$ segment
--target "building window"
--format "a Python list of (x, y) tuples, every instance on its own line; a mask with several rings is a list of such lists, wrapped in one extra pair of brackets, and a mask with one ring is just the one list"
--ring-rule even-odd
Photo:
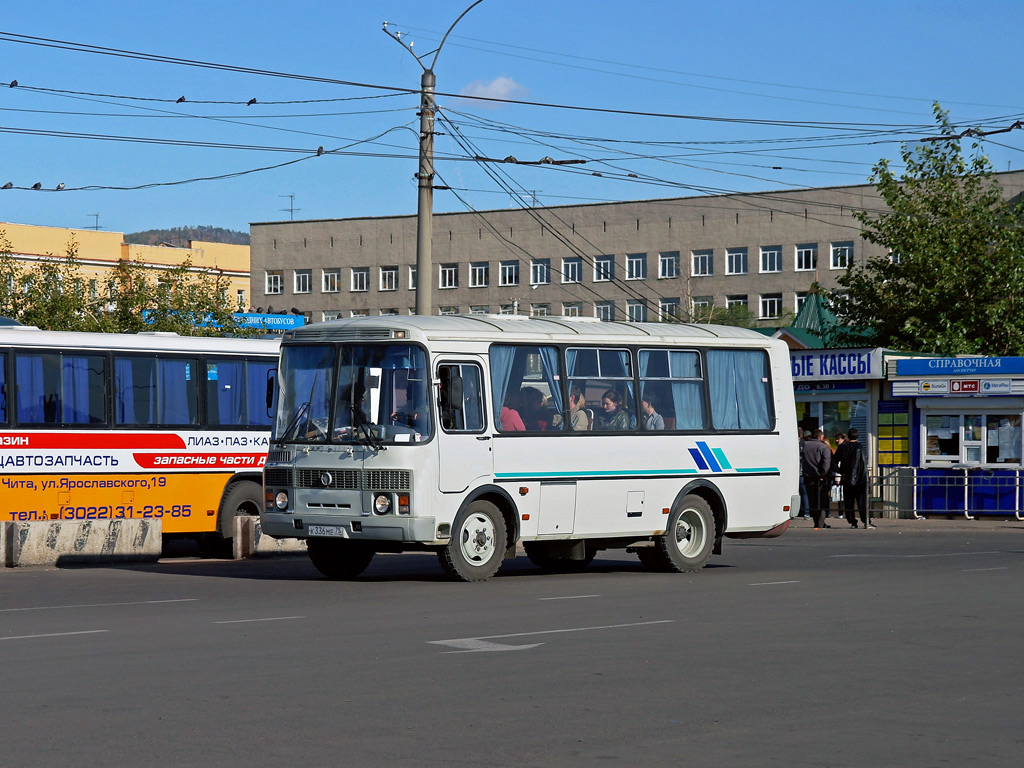
[(439, 310), (439, 315), (454, 315), (458, 314), (458, 306), (441, 306)]
[(330, 321), (337, 320), (340, 313), (337, 311), (324, 311), (322, 314), (322, 320), (326, 322), (326, 321)]
[(594, 258), (594, 282), (602, 282), (614, 280), (614, 255), (601, 255)]
[(489, 283), (489, 266), (488, 262), (476, 262), (470, 264), (470, 287), (487, 287)]
[(627, 280), (647, 280), (647, 253), (640, 253), (638, 254), (627, 254), (626, 258)]
[(312, 270), (295, 270), (294, 275), (294, 294), (305, 294), (311, 292), (312, 274)]
[(364, 317), (369, 316), (369, 310), (365, 309), (361, 309), (357, 310), (350, 310), (350, 317)]
[(514, 304), (501, 304), (499, 310), (499, 314), (504, 315), (512, 315), (516, 314), (516, 308)]
[(487, 305), (471, 305), (470, 308), (470, 314), (479, 315), (485, 315), (490, 313), (490, 307)]
[(386, 266), (380, 267), (379, 276), (379, 291), (394, 291), (398, 289), (398, 266)]
[(677, 250), (673, 252), (664, 252), (659, 254), (659, 279), (663, 279), (678, 278), (680, 274), (680, 254)]
[(853, 242), (837, 242), (832, 244), (831, 249), (831, 260), (830, 269), (846, 269), (852, 264), (853, 252)]
[(760, 273), (777, 273), (782, 271), (782, 250), (781, 246), (761, 247), (760, 252), (761, 259), (760, 262)]
[(709, 296), (696, 296), (691, 299), (692, 314), (696, 317), (706, 315), (713, 305), (713, 297)]
[[(238, 289), (236, 292), (236, 300), (239, 311), (244, 311), (247, 305), (246, 289)], [(90, 291), (94, 290), (94, 286), (90, 286)], [(94, 300), (97, 296), (91, 296)]]
[(368, 291), (369, 275), (369, 267), (363, 267), (361, 268), (352, 268), (351, 273), (351, 292), (364, 292)]
[(399, 310), (396, 308), (384, 308), (380, 309), (380, 316), (395, 316), (399, 315)]
[(416, 290), (417, 284), (417, 267), (410, 265), (408, 273), (408, 280), (409, 290)]
[(279, 294), (283, 293), (283, 273), (279, 270), (267, 271), (265, 283), (265, 293), (269, 295), (274, 294)]
[(536, 317), (549, 316), (551, 313), (551, 305), (548, 303), (532, 303), (531, 308), (530, 315)]
[(798, 271), (810, 271), (816, 269), (817, 265), (817, 244), (800, 244), (796, 246), (795, 269)]
[(675, 321), (680, 319), (680, 299), (675, 298), (662, 298), (659, 302), (659, 316), (662, 321)]
[(726, 251), (727, 264), (726, 265), (726, 274), (731, 275), (740, 275), (748, 273), (748, 252), (746, 248), (731, 248)]
[(798, 313), (801, 309), (809, 296), (809, 292), (805, 291), (801, 292), (796, 292), (795, 297), (795, 308)]
[(499, 286), (515, 286), (519, 284), (519, 261), (501, 261), (499, 267)]
[(531, 285), (545, 285), (550, 283), (550, 259), (533, 259), (531, 265)]
[(714, 274), (713, 265), (713, 251), (709, 249), (707, 250), (692, 251), (692, 276), (709, 276)]
[(615, 317), (615, 305), (614, 301), (600, 301), (595, 303), (595, 317), (603, 321), (614, 321)]
[(451, 289), (458, 288), (459, 284), (458, 275), (458, 263), (450, 263), (448, 264), (441, 264), (439, 268), (439, 289)]
[(580, 283), (582, 280), (582, 258), (578, 257), (562, 258), (562, 274), (561, 283)]
[(740, 307), (744, 308), (748, 307), (748, 295), (730, 295), (726, 297), (726, 308)]
[(582, 303), (574, 302), (570, 303), (562, 303), (562, 315), (566, 317), (580, 317), (582, 310)]
[(330, 270), (323, 270), (322, 275), (322, 293), (335, 293), (339, 291), (340, 273), (340, 269), (332, 269)]
[(760, 296), (760, 319), (771, 319), (780, 317), (782, 309), (782, 294), (765, 294)]
[(647, 322), (647, 306), (643, 301), (635, 300), (627, 300), (627, 308), (628, 318), (630, 322)]

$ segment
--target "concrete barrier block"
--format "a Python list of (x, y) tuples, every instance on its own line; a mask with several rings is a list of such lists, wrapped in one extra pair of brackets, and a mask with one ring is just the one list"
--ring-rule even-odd
[(290, 553), (300, 553), (306, 551), (306, 544), (304, 540), (291, 538), (283, 539), (277, 539), (264, 534), (259, 519), (255, 517), (239, 516), (234, 519), (233, 554), (234, 559), (246, 559), (258, 555), (268, 555)]
[(122, 519), (118, 520), (30, 522), (5, 524), (3, 548), (5, 566), (58, 566), (72, 564), (98, 564), (125, 561), (156, 561), (160, 556), (162, 545), (162, 525), (160, 520), (142, 519)]

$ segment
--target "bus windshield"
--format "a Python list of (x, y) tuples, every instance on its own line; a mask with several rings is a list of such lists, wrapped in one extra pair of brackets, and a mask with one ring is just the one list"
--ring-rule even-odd
[(285, 345), (282, 351), (279, 377), (280, 397), (273, 437), (278, 442), (370, 444), (374, 448), (396, 443), (423, 442), (433, 434), (425, 353), (421, 348), (411, 345), (381, 344), (351, 344), (333, 345), (306, 345)]

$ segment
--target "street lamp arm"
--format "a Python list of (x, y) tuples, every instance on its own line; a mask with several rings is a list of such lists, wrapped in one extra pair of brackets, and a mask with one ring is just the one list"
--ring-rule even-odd
[(469, 6), (458, 16), (445, 33), (442, 39), (434, 53), (434, 57), (431, 63), (431, 70), (436, 64), (437, 58), (447, 38), (459, 21), (471, 10), (482, 2), (484, 0), (476, 0)]

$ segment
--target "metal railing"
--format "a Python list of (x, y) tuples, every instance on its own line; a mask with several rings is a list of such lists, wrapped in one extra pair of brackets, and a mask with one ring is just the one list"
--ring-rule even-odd
[(952, 467), (933, 469), (923, 469), (912, 467), (885, 468), (870, 477), (869, 504), (875, 516), (894, 518), (921, 519), (929, 515), (960, 516), (972, 521), (979, 515), (1013, 516), (1024, 522), (1021, 511), (1024, 506), (1024, 471), (1017, 469), (988, 469), (973, 467)]

